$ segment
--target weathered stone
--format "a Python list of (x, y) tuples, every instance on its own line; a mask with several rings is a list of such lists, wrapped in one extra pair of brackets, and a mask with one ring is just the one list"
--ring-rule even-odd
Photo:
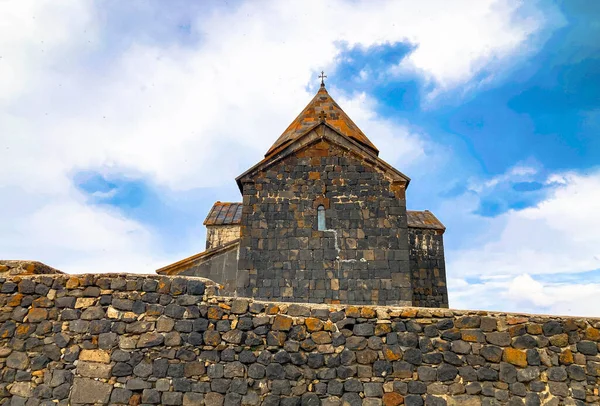
[(153, 374), (152, 373), (152, 365), (151, 363), (146, 361), (142, 361), (134, 367), (133, 372), (136, 376), (144, 378), (148, 377)]
[(10, 368), (25, 370), (29, 365), (29, 359), (26, 353), (21, 352), (13, 351), (6, 360), (6, 366)]
[(310, 332), (316, 332), (322, 330), (324, 326), (324, 324), (320, 319), (312, 317), (310, 317), (305, 320), (306, 329)]
[(259, 364), (253, 364), (248, 367), (248, 375), (250, 378), (257, 379), (261, 379), (265, 376), (266, 372), (266, 370), (264, 366)]
[(458, 369), (455, 367), (449, 364), (442, 364), (441, 366), (437, 368), (437, 377), (438, 381), (443, 381), (441, 382), (454, 380), (454, 379), (458, 374)]
[(105, 363), (105, 364), (110, 362), (110, 355), (107, 351), (101, 350), (93, 350), (83, 349), (79, 355), (79, 359), (83, 361), (88, 361), (101, 363)]
[(363, 323), (359, 324), (355, 324), (353, 329), (353, 333), (358, 336), (370, 336), (374, 334), (374, 328), (373, 324), (369, 323)]
[(248, 300), (246, 299), (235, 299), (237, 300), (233, 300), (231, 307), (231, 313), (236, 314), (243, 314), (247, 312), (248, 310)]
[(503, 354), (502, 358), (504, 361), (520, 367), (527, 367), (527, 360), (526, 353), (521, 350), (510, 348), (506, 348), (503, 350)]
[(243, 332), (239, 330), (235, 329), (227, 332), (223, 334), (222, 339), (227, 342), (229, 343), (236, 344), (240, 344), (243, 340)]
[(568, 334), (564, 333), (562, 334), (558, 334), (554, 335), (549, 338), (550, 343), (554, 346), (561, 347), (565, 347), (569, 345), (569, 338)]
[(113, 387), (109, 384), (91, 379), (85, 378), (75, 378), (70, 398), (72, 403), (89, 404), (99, 403), (104, 404), (108, 403)]
[(289, 331), (292, 325), (293, 321), (294, 320), (290, 317), (282, 315), (276, 315), (273, 321), (272, 328), (274, 330), (276, 330)]
[(493, 362), (499, 362), (502, 358), (502, 348), (493, 346), (491, 345), (486, 345), (486, 346), (482, 348), (478, 353), (488, 361)]
[(32, 387), (30, 382), (15, 382), (17, 383), (13, 383), (10, 389), (10, 394), (15, 396), (19, 396), (24, 398), (28, 398), (32, 396)]
[(552, 367), (547, 370), (547, 375), (549, 380), (552, 381), (565, 381), (567, 378), (567, 373), (565, 367)]
[(577, 343), (577, 351), (585, 355), (594, 356), (598, 355), (598, 345), (596, 342), (583, 340)]
[(164, 343), (164, 335), (157, 333), (150, 332), (152, 333), (146, 333), (142, 334), (137, 342), (137, 348), (142, 348), (153, 347), (158, 346)]
[(511, 343), (511, 338), (508, 332), (490, 332), (492, 333), (487, 333), (486, 332), (485, 337), (488, 343), (498, 346), (509, 346)]
[(526, 368), (517, 370), (517, 378), (519, 382), (528, 382), (532, 381), (536, 379), (540, 376), (540, 373), (539, 368), (535, 367), (528, 367)]
[(157, 319), (156, 324), (156, 331), (159, 332), (168, 332), (172, 330), (175, 324), (175, 320), (172, 319), (166, 316), (161, 316)]
[(313, 341), (317, 344), (328, 344), (332, 342), (331, 335), (331, 334), (325, 331), (318, 331), (320, 332), (315, 332), (311, 334), (311, 337)]
[(581, 381), (585, 380), (585, 371), (583, 367), (578, 365), (571, 365), (566, 368), (567, 369), (568, 377), (573, 380), (577, 381)]
[(548, 385), (550, 392), (552, 395), (565, 397), (569, 395), (569, 389), (566, 383), (562, 382), (558, 382), (550, 381)]
[(130, 400), (133, 396), (133, 392), (130, 390), (123, 388), (114, 388), (111, 393), (110, 400), (111, 403), (116, 404), (130, 404)]
[(384, 406), (396, 406), (400, 405), (404, 403), (404, 397), (401, 395), (395, 392), (391, 392), (389, 393), (385, 393), (382, 397), (382, 402)]
[(401, 347), (397, 345), (387, 345), (389, 346), (384, 346), (383, 351), (384, 357), (389, 361), (396, 361), (401, 359), (403, 354)]
[(544, 323), (542, 327), (543, 333), (546, 336), (550, 336), (560, 334), (564, 331), (563, 330), (562, 323), (561, 323), (557, 321), (549, 321), (545, 323)]
[(206, 345), (216, 346), (220, 344), (221, 340), (221, 336), (220, 336), (219, 332), (218, 332), (214, 330), (209, 330), (204, 332), (203, 336), (203, 340)]
[(98, 335), (98, 344), (99, 348), (106, 350), (117, 346), (118, 344), (118, 335), (115, 333), (103, 333)]
[(48, 311), (46, 309), (42, 308), (31, 308), (27, 314), (27, 321), (28, 321), (32, 323), (37, 323), (47, 319), (48, 315)]
[(500, 364), (499, 378), (502, 382), (509, 383), (515, 383), (517, 380), (517, 371), (515, 367), (511, 364), (505, 363), (504, 362)]
[(205, 292), (206, 284), (200, 280), (191, 279), (187, 280), (187, 288), (186, 290), (188, 294), (193, 295), (203, 295)]
[(532, 349), (537, 347), (537, 342), (534, 337), (533, 337), (529, 335), (524, 335), (516, 337), (513, 340), (512, 346), (515, 348), (520, 349)]
[(592, 327), (589, 327), (585, 329), (585, 334), (584, 338), (587, 340), (596, 341), (600, 341), (600, 329)]
[(110, 365), (101, 363), (93, 362), (79, 361), (77, 365), (77, 373), (83, 377), (94, 378), (99, 378), (108, 379), (111, 375), (111, 371), (112, 367)]
[(133, 367), (130, 365), (124, 362), (117, 362), (112, 368), (112, 375), (119, 377), (122, 376), (127, 376), (132, 374), (133, 372)]
[(183, 394), (180, 392), (163, 392), (161, 398), (162, 400), (161, 404), (166, 405), (181, 405), (183, 401)]
[(152, 385), (148, 382), (142, 379), (136, 378), (129, 378), (126, 384), (126, 388), (130, 390), (137, 391), (150, 388)]
[(224, 368), (224, 378), (243, 377), (245, 374), (245, 369), (244, 365), (240, 362), (237, 361), (226, 364)]
[(418, 365), (420, 365), (422, 361), (422, 355), (421, 351), (417, 349), (410, 348), (405, 351), (403, 356), (403, 360), (411, 364)]
[(360, 337), (352, 336), (353, 337), (348, 337), (346, 340), (346, 347), (351, 350), (361, 350), (367, 347), (368, 342), (367, 341), (364, 337)]

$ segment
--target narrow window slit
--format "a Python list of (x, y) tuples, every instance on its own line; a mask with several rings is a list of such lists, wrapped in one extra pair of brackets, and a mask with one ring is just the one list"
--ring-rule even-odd
[(317, 209), (318, 230), (321, 231), (325, 231), (326, 229), (325, 211), (325, 207), (323, 205), (319, 205)]

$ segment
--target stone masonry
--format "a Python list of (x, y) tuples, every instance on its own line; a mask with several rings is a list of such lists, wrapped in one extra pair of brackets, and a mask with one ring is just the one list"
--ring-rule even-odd
[(412, 297), (414, 306), (429, 307), (434, 307), (448, 305), (448, 298), (444, 257), (443, 234), (439, 230), (435, 230), (422, 228), (408, 228), (410, 267), (411, 271), (413, 292)]
[(240, 229), (239, 225), (223, 225), (219, 226), (207, 226), (206, 245), (206, 250), (217, 248), (237, 239), (239, 239), (240, 233)]
[(351, 406), (494, 405), (581, 405), (600, 404), (600, 319), (526, 315), (441, 309), (263, 302), (258, 300), (217, 296), (214, 284), (200, 278), (147, 275), (54, 275), (0, 277), (0, 405), (73, 405), (96, 404), (133, 405), (303, 405)]
[(47, 274), (64, 273), (38, 261), (20, 260), (0, 260), (0, 277), (19, 275)]
[[(405, 200), (403, 195), (397, 195), (389, 178), (369, 165), (365, 165), (356, 155), (326, 141), (320, 141), (314, 145), (291, 155), (257, 175), (252, 183), (244, 183), (240, 257), (238, 267), (249, 270), (249, 286), (238, 290), (239, 295), (265, 299), (277, 298), (284, 301), (298, 301), (336, 303), (412, 304), (412, 294), (409, 268), (407, 226)], [(320, 204), (325, 207), (326, 231), (317, 230), (317, 209)]]

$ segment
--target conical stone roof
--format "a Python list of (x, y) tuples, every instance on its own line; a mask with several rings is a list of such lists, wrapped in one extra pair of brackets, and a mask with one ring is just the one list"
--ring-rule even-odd
[(342, 135), (350, 138), (367, 148), (378, 156), (379, 151), (366, 136), (333, 99), (327, 91), (324, 85), (321, 85), (320, 89), (314, 97), (303, 110), (276, 141), (264, 156), (267, 157), (284, 147), (303, 135), (321, 121), (326, 123)]

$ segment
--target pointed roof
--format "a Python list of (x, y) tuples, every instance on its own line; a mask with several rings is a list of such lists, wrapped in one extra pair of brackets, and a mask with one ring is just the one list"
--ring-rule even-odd
[(265, 155), (266, 158), (303, 135), (317, 124), (321, 122), (325, 122), (342, 135), (351, 138), (367, 148), (377, 156), (379, 151), (351, 119), (346, 114), (328, 93), (323, 83), (318, 92), (303, 110), (276, 141)]

